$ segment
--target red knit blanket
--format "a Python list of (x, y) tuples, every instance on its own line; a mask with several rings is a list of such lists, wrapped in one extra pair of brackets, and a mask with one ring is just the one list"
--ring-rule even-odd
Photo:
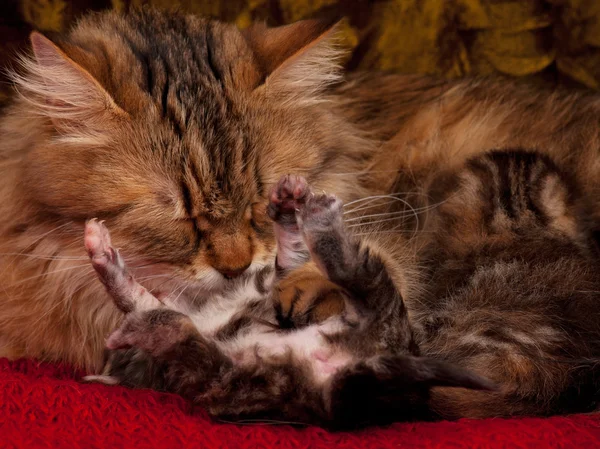
[(237, 425), (212, 422), (200, 409), (192, 409), (190, 404), (177, 396), (144, 390), (131, 390), (120, 387), (81, 384), (76, 381), (77, 374), (65, 366), (45, 364), (27, 360), (11, 362), (0, 358), (0, 448), (15, 448), (61, 447), (70, 448), (196, 448), (201, 449), (224, 448), (308, 448), (312, 449), (399, 448), (523, 448), (600, 448), (600, 414), (563, 417), (513, 419), (465, 420), (454, 422), (398, 424), (385, 428), (378, 428), (352, 433), (330, 433), (317, 428), (296, 428), (278, 425)]

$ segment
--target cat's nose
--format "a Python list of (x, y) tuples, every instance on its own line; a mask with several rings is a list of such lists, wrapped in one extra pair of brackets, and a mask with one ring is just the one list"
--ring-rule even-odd
[(239, 268), (229, 268), (221, 269), (217, 270), (226, 278), (229, 279), (233, 279), (238, 277), (244, 273), (250, 265), (250, 263), (249, 263), (244, 266)]

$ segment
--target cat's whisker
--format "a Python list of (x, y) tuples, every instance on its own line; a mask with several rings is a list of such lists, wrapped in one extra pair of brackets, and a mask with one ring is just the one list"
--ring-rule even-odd
[(61, 256), (41, 255), (22, 253), (0, 253), (0, 257), (3, 256), (14, 256), (23, 257), (42, 260), (56, 260), (60, 261), (65, 260), (76, 260), (80, 261), (89, 260), (88, 256)]
[(169, 277), (173, 275), (167, 274), (158, 274), (156, 275), (152, 275), (140, 277), (136, 277), (136, 280), (141, 281), (146, 281), (158, 278)]
[(178, 295), (178, 296), (172, 301), (176, 303), (177, 301), (181, 296), (191, 285), (192, 284), (188, 284), (184, 286), (184, 287)]
[(374, 217), (383, 217), (396, 216), (401, 217), (399, 216), (411, 215), (405, 211), (391, 211), (393, 212), (388, 212), (372, 214), (361, 216), (345, 219), (345, 223), (363, 220)]
[(37, 238), (33, 241), (20, 252), (19, 255), (25, 253), (46, 237), (51, 234), (73, 223), (71, 222), (67, 222), (54, 228), (46, 232)]
[(14, 284), (10, 284), (11, 287), (27, 282), (31, 280), (38, 279), (47, 276), (62, 272), (90, 267), (90, 265), (86, 263), (86, 264), (68, 267), (58, 269), (51, 271), (45, 272), (38, 275), (33, 276), (22, 279)]
[(397, 195), (401, 195), (404, 193), (402, 192), (397, 192), (395, 193), (387, 194), (370, 196), (361, 198), (345, 203), (343, 207), (347, 207), (354, 204), (359, 203), (360, 203), (371, 200), (382, 199), (397, 199)]
[[(350, 228), (360, 226), (370, 226), (384, 222), (396, 220), (402, 217), (411, 215), (415, 217), (416, 224), (415, 226), (415, 230), (418, 230), (419, 226), (419, 219), (418, 214), (432, 210), (438, 207), (446, 202), (449, 198), (445, 200), (434, 204), (433, 204), (419, 208), (414, 208), (407, 202), (405, 200), (399, 199), (398, 200), (404, 203), (411, 211), (399, 211), (395, 217), (386, 219), (376, 220), (369, 222), (352, 224), (347, 227)], [(346, 220), (347, 221), (351, 221), (362, 218), (369, 217), (367, 216), (363, 217), (357, 217)]]
[(363, 170), (352, 172), (329, 173), (328, 174), (328, 175), (337, 176), (349, 176), (368, 175), (378, 173), (396, 173), (400, 170), (396, 169), (384, 170), (371, 170), (367, 168)]
[[(44, 312), (36, 321), (32, 323), (32, 327), (39, 323), (45, 318), (55, 311), (58, 307), (62, 306), (63, 307), (70, 308), (71, 300), (73, 295), (77, 292), (82, 289), (81, 287), (76, 290), (70, 295), (64, 295), (63, 301), (58, 301), (51, 307)], [(85, 276), (81, 276), (77, 279), (84, 277), (93, 273), (95, 270), (91, 269), (83, 275)], [(97, 279), (96, 277), (92, 277), (94, 278), (86, 284), (89, 285)]]
[(379, 200), (375, 200), (365, 205), (358, 205), (357, 207), (344, 211), (344, 215), (350, 214), (354, 214), (360, 211), (377, 207), (380, 208), (387, 206), (394, 203), (399, 199), (395, 198), (393, 199), (389, 199), (386, 201)]
[(176, 275), (174, 273), (171, 277), (162, 282), (156, 286), (149, 290), (148, 289), (149, 293), (153, 293), (154, 291), (162, 286), (168, 282), (174, 279), (175, 279)]
[[(134, 269), (141, 269), (153, 266), (164, 264), (163, 262), (152, 262), (143, 265), (139, 265), (137, 266), (133, 265), (129, 266), (129, 268)], [(124, 258), (125, 262), (127, 262), (127, 259)]]
[(363, 223), (355, 223), (348, 226), (346, 227), (350, 229), (363, 226), (373, 226), (381, 223), (399, 220), (403, 217), (407, 216), (409, 214), (402, 214), (389, 218), (381, 219), (367, 222)]

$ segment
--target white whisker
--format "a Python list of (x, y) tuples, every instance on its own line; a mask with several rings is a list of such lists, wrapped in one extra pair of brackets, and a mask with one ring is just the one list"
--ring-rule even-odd
[(68, 267), (42, 273), (38, 275), (33, 276), (22, 279), (20, 281), (10, 285), (11, 287), (14, 286), (19, 285), (28, 281), (35, 279), (62, 272), (89, 267), (91, 266), (86, 263), (86, 264)]
[(76, 260), (80, 261), (89, 260), (89, 258), (85, 256), (48, 256), (32, 254), (20, 253), (0, 253), (0, 256), (13, 256), (24, 257), (43, 260)]

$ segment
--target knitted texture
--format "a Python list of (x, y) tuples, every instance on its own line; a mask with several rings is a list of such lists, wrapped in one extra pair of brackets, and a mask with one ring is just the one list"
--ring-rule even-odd
[(95, 384), (82, 384), (77, 382), (78, 374), (64, 365), (54, 365), (25, 360), (11, 362), (0, 358), (0, 447), (5, 448), (151, 448), (198, 448), (202, 449), (225, 448), (242, 449), (251, 448), (338, 449), (436, 448), (472, 449), (479, 448), (600, 448), (600, 414), (547, 418), (464, 420), (452, 422), (397, 424), (386, 428), (377, 428), (351, 433), (330, 433), (317, 428), (297, 428), (279, 425), (234, 425), (211, 421), (204, 412), (195, 408), (178, 396), (145, 390), (132, 390)]

